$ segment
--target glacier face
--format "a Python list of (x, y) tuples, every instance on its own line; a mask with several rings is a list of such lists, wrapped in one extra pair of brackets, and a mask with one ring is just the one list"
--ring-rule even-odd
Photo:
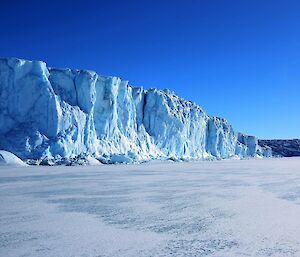
[(197, 104), (184, 100), (169, 90), (147, 89), (129, 86), (128, 82), (117, 77), (101, 76), (93, 71), (49, 68), (42, 61), (30, 61), (13, 58), (2, 58), (0, 62), (0, 149), (10, 151), (23, 159), (50, 159), (73, 158), (80, 155), (93, 156), (106, 163), (139, 162), (154, 159), (165, 159), (170, 158), (178, 160), (215, 159), (229, 158), (235, 156), (243, 157), (252, 156), (270, 156), (271, 152), (269, 148), (260, 147), (256, 138), (235, 132), (229, 123), (224, 119), (208, 116)]

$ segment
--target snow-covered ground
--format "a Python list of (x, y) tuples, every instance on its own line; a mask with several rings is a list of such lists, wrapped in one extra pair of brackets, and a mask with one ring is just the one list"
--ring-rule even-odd
[(231, 256), (300, 256), (300, 158), (281, 158), (283, 159), (237, 160), (186, 163), (156, 162), (138, 165), (110, 165), (75, 167), (0, 167), (0, 256), (40, 256), (66, 257), (73, 256), (142, 256), (212, 256), (216, 257)]

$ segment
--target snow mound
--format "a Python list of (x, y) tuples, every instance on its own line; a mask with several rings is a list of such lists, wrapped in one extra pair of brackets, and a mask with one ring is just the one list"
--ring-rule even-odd
[(88, 165), (95, 166), (102, 165), (102, 163), (95, 158), (91, 156), (87, 156), (86, 158), (87, 162)]
[(0, 166), (28, 166), (23, 161), (12, 153), (7, 151), (1, 150), (0, 151)]

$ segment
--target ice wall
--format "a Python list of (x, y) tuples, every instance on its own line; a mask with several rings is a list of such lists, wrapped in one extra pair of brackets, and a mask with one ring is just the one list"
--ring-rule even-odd
[(107, 163), (143, 161), (154, 159), (164, 159), (169, 158), (186, 160), (195, 159), (242, 157), (264, 155), (264, 150), (259, 146), (255, 138), (236, 133), (225, 119), (210, 117), (196, 104), (182, 99), (169, 90), (147, 89), (129, 86), (128, 82), (116, 77), (101, 76), (92, 71), (48, 68), (44, 62), (38, 61), (29, 61), (13, 58), (0, 59), (0, 149), (11, 151), (23, 159), (39, 159), (46, 158), (50, 159), (73, 158), (79, 155), (93, 156)]

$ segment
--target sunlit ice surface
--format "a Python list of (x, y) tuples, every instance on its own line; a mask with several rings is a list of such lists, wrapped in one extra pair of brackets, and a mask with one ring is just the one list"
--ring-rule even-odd
[(0, 256), (56, 256), (102, 256), (222, 256), (300, 256), (300, 158), (272, 158), (274, 159), (229, 160), (223, 161), (178, 163), (158, 161), (146, 164), (130, 165), (113, 165), (66, 167), (62, 166), (46, 167), (0, 167)]

